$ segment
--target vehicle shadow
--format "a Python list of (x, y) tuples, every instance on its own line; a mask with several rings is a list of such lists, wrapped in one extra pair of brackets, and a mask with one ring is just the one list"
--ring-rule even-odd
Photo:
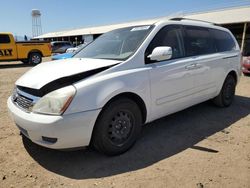
[(16, 64), (18, 63), (12, 64), (1, 64), (0, 62), (0, 69), (15, 68), (31, 67), (36, 66), (33, 64), (26, 64), (20, 63)]
[(113, 157), (108, 157), (90, 149), (66, 152), (48, 149), (44, 148), (32, 143), (28, 139), (23, 138), (24, 145), (27, 151), (33, 159), (37, 161), (40, 165), (48, 170), (66, 177), (77, 179), (100, 178), (119, 174), (144, 168), (169, 157), (179, 153), (188, 148), (198, 149), (205, 152), (219, 153), (215, 148), (205, 148), (195, 145), (204, 139), (230, 126), (250, 113), (250, 98), (240, 96), (236, 96), (235, 100), (231, 107), (227, 108), (217, 108), (209, 102), (206, 102), (195, 106), (153, 122), (144, 126), (141, 137), (133, 148), (122, 155)]

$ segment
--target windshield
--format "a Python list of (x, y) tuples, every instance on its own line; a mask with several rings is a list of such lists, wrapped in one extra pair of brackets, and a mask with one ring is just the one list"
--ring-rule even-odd
[(94, 41), (88, 45), (75, 55), (74, 57), (79, 58), (86, 58), (103, 59), (120, 60), (124, 60), (131, 56), (137, 49), (152, 29), (152, 26), (133, 26), (135, 27), (131, 27), (114, 30), (102, 35), (99, 37)]

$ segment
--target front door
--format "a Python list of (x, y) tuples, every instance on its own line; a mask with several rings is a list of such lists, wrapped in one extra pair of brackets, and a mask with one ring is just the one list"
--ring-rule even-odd
[[(189, 59), (184, 58), (185, 56), (185, 52), (183, 42), (183, 36), (182, 27), (177, 25), (168, 25), (161, 29), (157, 34), (148, 47), (145, 53), (145, 58), (146, 66), (150, 66), (151, 94), (151, 120), (158, 118), (177, 111), (184, 108), (189, 106), (193, 103), (192, 100), (192, 95), (195, 90), (194, 83), (195, 79), (194, 68), (192, 65), (192, 59), (188, 58)], [(152, 62), (146, 57), (152, 53), (153, 49), (159, 46), (168, 46), (172, 48), (173, 54), (171, 59), (166, 61), (156, 62)]]

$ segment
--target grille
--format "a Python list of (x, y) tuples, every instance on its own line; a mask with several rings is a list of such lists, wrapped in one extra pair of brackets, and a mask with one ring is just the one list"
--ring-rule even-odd
[(20, 107), (26, 110), (30, 110), (29, 109), (32, 105), (32, 100), (24, 97), (20, 95), (18, 95), (16, 99), (16, 104)]
[(24, 109), (26, 111), (30, 111), (30, 110), (33, 105), (33, 100), (27, 97), (23, 96), (17, 92), (14, 92), (12, 96), (12, 99), (15, 105), (16, 105), (22, 109)]

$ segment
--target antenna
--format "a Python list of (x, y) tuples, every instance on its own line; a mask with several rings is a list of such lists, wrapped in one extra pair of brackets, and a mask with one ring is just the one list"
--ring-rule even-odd
[(41, 12), (37, 9), (32, 9), (31, 15), (32, 17), (32, 33), (33, 37), (36, 37), (42, 34), (41, 16)]

